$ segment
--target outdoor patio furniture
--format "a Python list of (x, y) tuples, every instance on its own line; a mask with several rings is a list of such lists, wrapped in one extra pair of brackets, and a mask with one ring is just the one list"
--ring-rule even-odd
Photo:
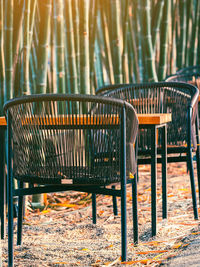
[(193, 74), (198, 73), (200, 74), (200, 65), (196, 65), (194, 66), (190, 66), (183, 68), (179, 69), (176, 73), (177, 74), (190, 74), (195, 73)]
[[(167, 77), (166, 81), (169, 82), (183, 82), (194, 85), (195, 86), (200, 90), (200, 66), (193, 66), (185, 68), (179, 70), (178, 73), (180, 74), (175, 74)], [(196, 132), (197, 140), (197, 144), (199, 144), (199, 133), (198, 128), (199, 130), (200, 109), (200, 98), (199, 96), (198, 103), (198, 116), (197, 127), (193, 127), (195, 126), (193, 125), (192, 131), (195, 135)], [(200, 158), (197, 156), (196, 155), (197, 167), (198, 178), (199, 198), (199, 205), (200, 203), (200, 162)], [(196, 149), (197, 151), (198, 156), (200, 152), (200, 150), (199, 145), (197, 145)]]
[[(195, 219), (198, 219), (198, 215), (195, 184), (192, 152), (196, 151), (198, 175), (198, 181), (200, 180), (199, 155), (199, 140), (197, 112), (198, 99), (199, 93), (196, 87), (192, 85), (184, 83), (168, 82), (160, 82), (156, 83), (132, 84), (127, 84), (109, 85), (101, 88), (96, 92), (105, 96), (123, 99), (132, 104), (138, 113), (172, 113), (172, 122), (167, 124), (168, 133), (167, 136), (167, 162), (187, 162), (190, 175), (194, 216)], [(150, 159), (146, 156), (150, 155), (151, 147), (151, 132), (147, 129), (139, 131), (138, 142), (138, 164), (150, 163)], [(158, 154), (162, 152), (160, 148), (161, 143), (160, 134), (157, 139), (158, 145)], [(157, 157), (157, 161), (162, 162), (161, 158)]]
[[(41, 193), (73, 190), (98, 194), (116, 196), (121, 198), (121, 219), (122, 261), (126, 261), (127, 250), (126, 229), (126, 184), (131, 182), (133, 191), (133, 208), (134, 242), (138, 242), (137, 207), (137, 183), (134, 177), (136, 170), (136, 164), (134, 154), (134, 144), (138, 129), (138, 120), (134, 108), (128, 103), (122, 100), (98, 96), (47, 94), (45, 95), (38, 95), (26, 96), (8, 101), (4, 106), (7, 118), (7, 133), (8, 141), (7, 145), (8, 153), (7, 173), (8, 193), (8, 244), (9, 260), (8, 265), (13, 267), (13, 196), (19, 196), (18, 233), (17, 244), (21, 244), (22, 224), (23, 196)], [(19, 181), (19, 188), (14, 190), (13, 186), (13, 177)], [(109, 185), (115, 183), (119, 183), (120, 187), (116, 189)], [(24, 188), (24, 183), (31, 185), (27, 188)]]

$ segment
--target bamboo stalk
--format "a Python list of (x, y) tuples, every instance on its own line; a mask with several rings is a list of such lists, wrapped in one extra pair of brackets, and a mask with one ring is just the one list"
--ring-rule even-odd
[(122, 49), (121, 40), (120, 35), (121, 37), (120, 20), (120, 9), (119, 0), (111, 0), (110, 3), (111, 13), (112, 25), (111, 23), (110, 26), (110, 32), (112, 29), (112, 42), (111, 46), (112, 50), (112, 58), (114, 73), (115, 83), (121, 83), (123, 82), (122, 65)]
[(78, 93), (78, 89), (77, 70), (75, 50), (75, 43), (74, 38), (75, 40), (74, 33), (72, 11), (72, 1), (74, 0), (66, 0), (66, 5), (65, 9), (66, 15), (66, 24), (67, 32), (66, 30), (67, 46), (67, 55), (69, 70), (69, 77), (70, 89), (71, 93)]
[(30, 94), (29, 77), (29, 54), (30, 50), (29, 35), (30, 14), (30, 0), (26, 0), (25, 2), (24, 11), (24, 25), (23, 29), (24, 33), (23, 36), (23, 73), (23, 83), (22, 87), (23, 93), (24, 95), (28, 95)]
[(103, 64), (105, 69), (106, 68), (108, 73), (109, 73), (108, 66), (107, 56), (103, 57), (103, 54), (105, 50), (104, 43), (101, 38), (101, 32), (99, 29), (97, 32), (97, 41), (98, 43), (95, 48), (96, 60), (95, 64), (96, 70), (96, 77), (95, 75), (96, 80), (97, 88), (105, 84), (105, 82), (103, 70)]
[(122, 19), (123, 29), (123, 33), (122, 31), (123, 37), (123, 43), (122, 60), (122, 64), (123, 76), (124, 80), (123, 81), (124, 83), (128, 83), (129, 81), (128, 65), (128, 61), (127, 48), (128, 50), (127, 43), (127, 34), (129, 27), (129, 0), (126, 0), (127, 1), (123, 2), (124, 4), (124, 15)]
[(196, 64), (197, 60), (197, 49), (198, 41), (197, 43), (198, 37), (199, 28), (200, 14), (200, 1), (198, 0), (196, 3), (196, 7), (195, 12), (194, 21), (192, 29), (191, 40), (192, 40), (189, 53), (190, 54), (189, 61), (189, 65), (191, 66)]
[(187, 24), (186, 26), (187, 20), (187, 4), (186, 0), (181, 0), (183, 1), (179, 2), (180, 14), (180, 35), (178, 48), (177, 57), (177, 64), (178, 68), (181, 68), (185, 66), (185, 60), (186, 42), (186, 32)]
[(94, 94), (95, 92), (94, 88), (93, 83), (95, 80), (94, 60), (95, 43), (95, 39), (97, 30), (98, 10), (99, 4), (99, 0), (90, 0), (89, 17), (89, 47), (90, 51), (89, 55), (90, 65), (90, 88), (91, 94)]
[(147, 76), (149, 81), (157, 81), (157, 75), (155, 65), (155, 58), (152, 44), (151, 25), (151, 21), (150, 4), (150, 0), (144, 0), (140, 3), (142, 3), (142, 21), (142, 30), (144, 41), (144, 48), (143, 53), (145, 53), (146, 57), (145, 59), (147, 67)]
[[(129, 28), (130, 40), (131, 42), (130, 47), (132, 47), (134, 59), (133, 65), (134, 64), (135, 73), (136, 81), (139, 83), (141, 80), (140, 76), (140, 72), (138, 58), (139, 58), (138, 53), (136, 39), (136, 35), (134, 30), (133, 21), (136, 19), (133, 17), (133, 19), (130, 15), (129, 17)], [(129, 64), (130, 66), (130, 63)], [(132, 74), (133, 76), (133, 73)]]
[(179, 26), (177, 26), (178, 16), (178, 1), (171, 0), (171, 15), (172, 19), (171, 28), (171, 40), (172, 46), (170, 56), (170, 73), (175, 73), (177, 69), (177, 41), (176, 43), (177, 38), (175, 37), (177, 37), (176, 32), (177, 34), (177, 29), (175, 29)]
[(167, 71), (167, 53), (168, 47), (169, 29), (169, 17), (171, 10), (171, 0), (166, 0), (165, 3), (163, 13), (163, 17), (161, 25), (161, 32), (160, 41), (161, 39), (160, 46), (160, 57), (158, 75), (159, 79), (161, 82), (164, 78), (165, 79)]
[(134, 29), (137, 34), (136, 33), (136, 37), (137, 43), (136, 41), (137, 46), (138, 56), (138, 63), (139, 69), (140, 81), (143, 81), (144, 79), (144, 66), (143, 62), (142, 45), (142, 34), (141, 30), (142, 20), (140, 19), (141, 15), (141, 2), (140, 0), (136, 0), (136, 2), (134, 4), (133, 9), (135, 21), (135, 24), (133, 20), (134, 28)]
[(4, 100), (6, 101), (9, 99), (13, 97), (13, 81), (12, 77), (13, 69), (13, 25), (13, 18), (14, 4), (13, 0), (8, 0), (10, 1), (6, 1), (6, 11), (5, 16), (6, 14), (5, 27), (5, 78), (6, 84), (4, 92)]
[[(99, 0), (99, 8), (100, 12), (101, 20), (100, 28), (98, 28), (98, 33), (99, 35), (101, 31), (102, 32), (103, 40), (101, 46), (104, 44), (104, 49), (106, 57), (107, 62), (106, 63), (108, 76), (109, 78), (109, 83), (112, 84), (114, 83), (114, 71), (112, 62), (111, 47), (111, 42), (109, 32), (108, 17), (106, 16), (106, 12), (104, 6), (104, 0)], [(100, 43), (100, 37), (97, 39), (99, 40), (98, 43)], [(99, 45), (100, 47), (100, 44)]]
[(152, 18), (152, 43), (154, 54), (155, 52), (157, 40), (159, 33), (161, 21), (163, 13), (164, 1), (165, 0), (158, 0), (153, 9)]
[(40, 12), (39, 31), (39, 35), (38, 39), (39, 41), (37, 49), (37, 61), (38, 59), (37, 66), (37, 85), (36, 92), (39, 93), (44, 93), (46, 92), (47, 80), (47, 75), (48, 55), (49, 47), (50, 31), (50, 27), (51, 7), (51, 0), (38, 0), (39, 8)]
[(87, 0), (83, 0), (79, 2), (79, 24), (80, 44), (80, 48), (79, 46), (80, 52), (80, 92), (84, 94), (90, 94), (90, 84), (89, 75), (90, 71), (89, 66), (89, 1)]
[[(51, 54), (50, 67), (51, 75), (52, 89), (52, 93), (56, 93), (57, 89), (56, 78), (56, 62), (55, 64), (56, 59), (55, 50), (55, 40), (54, 31), (51, 31), (51, 38), (50, 45), (51, 43), (50, 47), (51, 49), (50, 56)], [(51, 28), (54, 29), (54, 19), (52, 15), (51, 22)]]
[(34, 26), (36, 22), (36, 14), (37, 0), (31, 0), (30, 7), (30, 14), (29, 31), (29, 55), (30, 63), (29, 61), (30, 69), (29, 67), (31, 74), (31, 80), (32, 82), (30, 88), (30, 93), (32, 94), (36, 92), (36, 66), (35, 62), (34, 55), (31, 54), (34, 53), (35, 55), (35, 47), (33, 47), (33, 32)]
[[(16, 76), (15, 78), (17, 64), (20, 60), (19, 54), (20, 48), (20, 42), (22, 38), (22, 25), (24, 13), (23, 11), (24, 7), (24, 1), (22, 0), (16, 0), (18, 1), (14, 1), (14, 5), (13, 24), (14, 29), (13, 34), (13, 84), (18, 83), (18, 81), (15, 82), (16, 78)], [(17, 95), (19, 95), (14, 93), (15, 97)], [(15, 91), (16, 93), (16, 90)]]
[(80, 92), (80, 43), (79, 26), (79, 0), (73, 0), (72, 3), (72, 7), (73, 23), (74, 33), (75, 51), (76, 60), (77, 72), (77, 78), (78, 88), (78, 92)]
[(55, 38), (56, 42), (55, 46), (56, 54), (56, 62), (57, 80), (57, 93), (64, 93), (65, 91), (65, 73), (64, 50), (64, 26), (63, 11), (64, 7), (63, 4), (63, 0), (54, 0), (54, 6), (55, 14), (54, 19), (55, 17)]
[(30, 19), (29, 34), (29, 38), (30, 48), (32, 44), (33, 33), (33, 29), (35, 22), (36, 18), (35, 20), (36, 8), (37, 4), (37, 0), (31, 0), (30, 7)]
[(0, 71), (0, 86), (1, 90), (0, 95), (0, 114), (2, 117), (3, 113), (3, 105), (4, 99), (5, 75), (5, 70), (4, 53), (4, 5), (3, 0), (0, 0)]

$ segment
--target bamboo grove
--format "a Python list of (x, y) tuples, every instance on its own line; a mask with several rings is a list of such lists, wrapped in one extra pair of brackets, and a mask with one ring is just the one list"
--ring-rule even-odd
[(65, 93), (81, 93), (94, 94), (96, 88), (108, 83), (122, 83), (163, 80), (168, 74), (173, 73), (179, 68), (191, 65), (200, 64), (200, 18), (200, 0), (8, 0), (0, 0), (0, 88), (1, 96), (0, 110), (1, 114), (3, 103), (8, 99), (21, 95), (27, 94), (52, 92)]

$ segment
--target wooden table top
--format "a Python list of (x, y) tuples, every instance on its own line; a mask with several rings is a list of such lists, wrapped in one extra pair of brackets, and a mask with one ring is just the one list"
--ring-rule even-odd
[[(162, 114), (156, 113), (158, 114), (137, 114), (138, 119), (140, 125), (158, 125), (170, 122), (172, 118), (171, 114), (167, 113)], [(90, 116), (92, 117), (81, 115), (83, 116), (80, 116), (74, 117), (74, 123), (80, 125), (87, 124), (91, 125), (96, 124), (101, 124), (102, 119), (104, 124), (117, 124), (118, 118), (115, 117), (117, 116), (105, 117), (100, 115), (96, 116)], [(29, 118), (25, 119), (23, 123), (26, 124), (30, 124), (28, 123), (34, 124), (40, 122), (41, 125), (46, 125), (44, 124), (51, 125), (55, 125), (59, 124), (64, 125), (69, 125), (73, 123), (72, 118), (72, 117), (60, 116), (62, 117), (53, 117), (55, 118), (48, 117), (44, 117), (41, 123), (41, 119), (33, 118), (35, 119)], [(5, 126), (7, 125), (6, 120), (4, 116), (0, 117), (0, 128), (1, 126)]]

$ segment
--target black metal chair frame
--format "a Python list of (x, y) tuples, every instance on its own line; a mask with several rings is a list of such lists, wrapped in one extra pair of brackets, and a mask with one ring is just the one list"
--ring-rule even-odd
[[(196, 65), (194, 66), (190, 66), (183, 68), (180, 69), (175, 73), (179, 75), (186, 74), (191, 74), (189, 75), (199, 73), (200, 75), (200, 65)], [(168, 76), (169, 77), (172, 75)]]
[[(198, 128), (199, 130), (198, 112), (196, 112), (196, 107), (198, 104), (198, 97), (199, 93), (197, 88), (193, 85), (177, 82), (159, 82), (155, 83), (131, 84), (123, 84), (109, 85), (99, 88), (96, 92), (97, 95), (101, 95), (118, 98), (128, 101), (130, 100), (129, 97), (132, 97), (128, 93), (131, 88), (134, 88), (134, 90), (140, 90), (149, 88), (150, 92), (152, 88), (156, 87), (160, 88), (162, 87), (168, 90), (176, 90), (174, 89), (180, 90), (180, 94), (185, 94), (186, 90), (190, 95), (191, 99), (187, 107), (187, 133), (185, 136), (187, 144), (184, 146), (182, 145), (174, 147), (167, 146), (167, 162), (187, 162), (190, 173), (190, 178), (192, 194), (194, 217), (196, 219), (198, 219), (198, 214), (196, 197), (196, 193), (194, 175), (194, 170), (193, 166), (192, 153), (193, 149), (191, 140), (192, 138), (192, 121), (195, 122), (195, 130), (197, 147), (196, 149), (197, 165), (198, 183), (200, 192), (200, 158), (199, 141), (199, 137)], [(138, 159), (138, 164), (149, 164), (151, 159), (147, 158)], [(149, 149), (143, 150), (138, 149), (138, 154), (143, 156), (151, 154), (150, 153)], [(158, 163), (162, 163), (162, 158), (157, 158)], [(158, 154), (163, 153), (158, 147)], [(137, 112), (137, 106), (133, 105)], [(148, 105), (148, 100), (146, 100), (146, 104)], [(173, 113), (172, 115), (172, 124), (173, 122)], [(184, 155), (186, 152), (186, 156)], [(162, 189), (165, 190), (165, 188)]]
[[(191, 66), (181, 69), (175, 74), (171, 75), (166, 78), (166, 82), (178, 82), (191, 84), (197, 87), (196, 79), (200, 78), (200, 66), (196, 65), (198, 66)], [(200, 159), (198, 155), (200, 154), (199, 145), (197, 147), (197, 153), (196, 157), (197, 163), (198, 183), (199, 193), (199, 205), (200, 203), (200, 163)], [(200, 105), (198, 101), (198, 111), (196, 119), (196, 129), (195, 127), (196, 132), (197, 144), (199, 144), (199, 133), (198, 128), (199, 130), (200, 109)]]
[[(128, 179), (126, 171), (126, 127), (127, 113), (130, 112), (136, 120), (134, 127), (138, 128), (138, 123), (135, 111), (132, 106), (124, 101), (117, 99), (96, 96), (80, 95), (63, 95), (47, 94), (45, 95), (32, 95), (10, 100), (3, 106), (6, 113), (7, 123), (7, 139), (8, 137), (7, 148), (8, 152), (7, 159), (7, 180), (8, 192), (7, 191), (8, 204), (8, 266), (13, 266), (14, 262), (13, 255), (13, 196), (19, 196), (18, 222), (17, 243), (20, 246), (22, 239), (22, 228), (23, 206), (23, 196), (50, 192), (67, 191), (71, 190), (91, 193), (95, 196), (95, 194), (111, 195), (112, 196), (121, 198), (121, 233), (122, 261), (126, 261), (127, 253), (126, 206), (126, 184), (130, 182), (132, 184), (133, 204), (134, 243), (138, 243), (137, 200), (137, 184), (136, 179)], [(113, 187), (109, 188), (105, 185), (96, 183), (95, 185), (91, 184), (50, 184), (42, 182), (43, 186), (33, 186), (34, 180), (31, 181), (31, 185), (28, 189), (23, 187), (24, 182), (27, 182), (27, 176), (26, 181), (20, 180), (18, 189), (14, 189), (13, 186), (14, 171), (12, 163), (15, 158), (15, 152), (13, 149), (13, 124), (11, 110), (15, 106), (33, 102), (38, 104), (42, 101), (73, 101), (78, 103), (85, 102), (83, 103), (91, 102), (95, 104), (103, 104), (113, 106), (113, 107), (117, 106), (120, 111), (120, 121), (118, 126), (120, 134), (120, 160), (119, 164), (120, 172), (120, 189), (116, 189)], [(95, 198), (93, 200), (93, 222), (96, 217), (96, 211)], [(67, 129), (81, 128), (81, 129), (88, 126), (80, 125), (77, 126), (72, 124)], [(107, 127), (112, 127), (112, 125), (106, 126), (98, 125), (99, 129), (104, 129)], [(87, 129), (94, 129), (91, 124)], [(44, 124), (41, 129), (46, 129)], [(63, 125), (61, 129), (66, 129)], [(51, 126), (46, 127), (50, 130)], [(115, 124), (113, 128), (117, 128)], [(36, 179), (37, 184), (39, 180)]]

